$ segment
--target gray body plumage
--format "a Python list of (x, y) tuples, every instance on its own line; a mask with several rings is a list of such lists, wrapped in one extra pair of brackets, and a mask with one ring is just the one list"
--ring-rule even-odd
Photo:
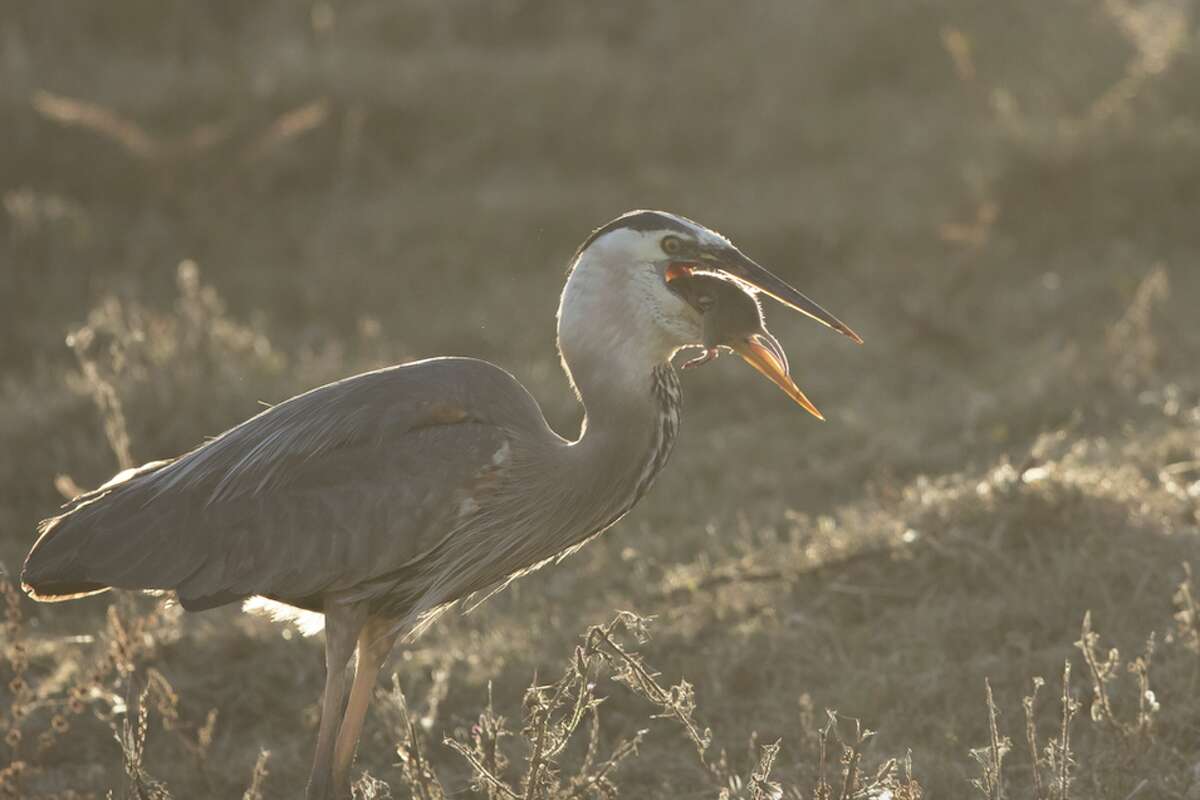
[(677, 428), (679, 395), (674, 373), (669, 365), (647, 375), (645, 421), (626, 430), (641, 445), (631, 452), (615, 441), (599, 448), (607, 458), (580, 463), (580, 449), (593, 443), (569, 442), (550, 430), (535, 400), (510, 374), (489, 363), (471, 359), (441, 358), (388, 368), (325, 385), (276, 405), (172, 462), (156, 462), (69, 504), (64, 513), (47, 521), (25, 567), (23, 581), (39, 594), (83, 593), (108, 587), (174, 590), (185, 608), (198, 610), (258, 595), (319, 612), (326, 601), (365, 602), (373, 612), (410, 631), (451, 602), (491, 588), (578, 545), (629, 510), (664, 464)]

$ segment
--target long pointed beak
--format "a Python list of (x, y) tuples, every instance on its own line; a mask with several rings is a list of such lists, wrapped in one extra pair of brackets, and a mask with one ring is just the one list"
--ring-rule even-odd
[(734, 250), (732, 254), (723, 253), (716, 265), (718, 269), (751, 285), (791, 308), (801, 312), (851, 339), (859, 344), (863, 344), (863, 339), (848, 326), (805, 295), (739, 251)]
[(821, 413), (799, 388), (790, 377), (786, 355), (777, 340), (767, 332), (761, 331), (745, 339), (740, 339), (727, 345), (759, 372), (773, 382), (798, 404), (815, 417), (821, 420), (825, 419)]

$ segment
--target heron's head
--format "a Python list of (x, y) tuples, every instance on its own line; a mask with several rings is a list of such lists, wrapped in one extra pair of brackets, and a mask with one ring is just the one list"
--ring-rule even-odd
[[(695, 274), (710, 273), (737, 281), (739, 292), (762, 292), (861, 343), (861, 339), (848, 326), (791, 286), (749, 258), (722, 235), (684, 217), (661, 211), (632, 211), (595, 230), (577, 250), (559, 308), (559, 340), (564, 360), (578, 366), (584, 361), (641, 362), (636, 366), (651, 366), (670, 359), (681, 347), (704, 344), (706, 303), (697, 292), (686, 292), (676, 281)], [(786, 360), (781, 361), (786, 377)]]

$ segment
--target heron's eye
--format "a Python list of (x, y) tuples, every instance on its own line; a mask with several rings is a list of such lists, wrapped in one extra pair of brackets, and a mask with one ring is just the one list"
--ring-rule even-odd
[(709, 295), (699, 295), (696, 299), (696, 305), (701, 312), (706, 312), (710, 310), (716, 302), (713, 297)]
[(664, 253), (671, 255), (679, 254), (683, 247), (683, 242), (679, 237), (672, 235), (666, 235), (661, 241), (661, 247)]

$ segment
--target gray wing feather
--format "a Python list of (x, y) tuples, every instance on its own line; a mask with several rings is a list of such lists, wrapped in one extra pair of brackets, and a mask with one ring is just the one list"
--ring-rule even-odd
[(364, 374), (323, 386), (272, 407), (174, 461), (131, 472), (127, 479), (78, 499), (65, 513), (45, 522), (22, 577), (36, 592), (38, 584), (92, 582), (125, 588), (175, 589), (186, 606), (206, 607), (253, 594), (268, 594), (285, 599), (343, 590), (406, 561), (442, 533), (474, 478), (503, 443), (528, 437), (554, 437), (535, 402), (513, 377), (493, 365), (470, 359), (435, 359)]
[(422, 424), (445, 424), (460, 410), (464, 418), (494, 424), (531, 422), (526, 403), (512, 402), (514, 386), (535, 410), (537, 406), (514, 378), (493, 365), (471, 359), (446, 358), (424, 361), (362, 374), (309, 391), (264, 411), (184, 456), (157, 475), (158, 493), (181, 488), (210, 486), (209, 504), (248, 494), (258, 494), (286, 480), (291, 466), (348, 442), (369, 440), (384, 441), (388, 436)]
[(469, 422), (419, 428), (389, 440), (383, 447), (369, 444), (340, 447), (297, 468), (284, 485), (256, 497), (223, 502), (208, 508), (208, 549), (202, 566), (178, 585), (182, 596), (202, 597), (225, 592), (240, 596), (263, 593), (295, 598), (346, 589), (405, 563), (434, 541), (456, 515), (473, 482), (509, 434), (492, 426)]

